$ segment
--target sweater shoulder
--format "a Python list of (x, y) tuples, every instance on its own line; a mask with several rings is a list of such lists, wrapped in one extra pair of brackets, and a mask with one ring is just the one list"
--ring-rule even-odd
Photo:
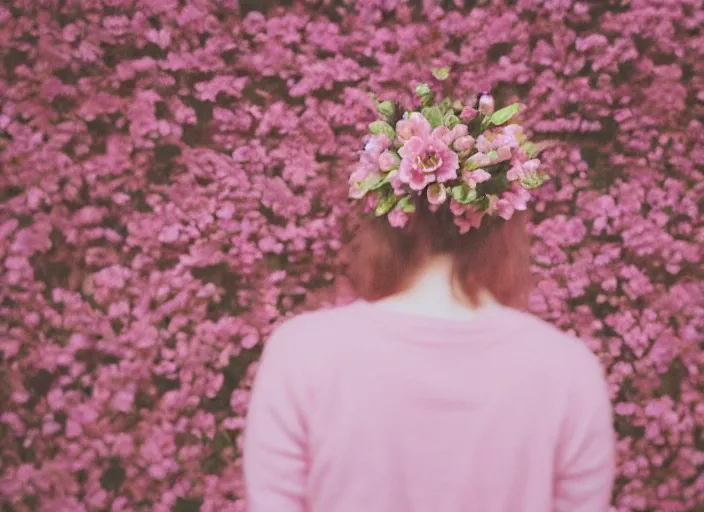
[(292, 317), (281, 323), (277, 330), (290, 333), (307, 332), (311, 329), (325, 329), (341, 323), (348, 323), (353, 314), (355, 303), (347, 305), (330, 307), (302, 313)]
[(600, 377), (603, 373), (602, 366), (597, 356), (587, 345), (584, 341), (559, 329), (554, 325), (531, 314), (512, 310), (513, 319), (511, 321), (521, 326), (516, 332), (520, 333), (521, 343), (526, 349), (543, 356), (546, 363), (553, 367), (559, 366), (564, 371), (575, 376), (583, 376), (588, 373), (593, 377)]
[(303, 348), (309, 346), (317, 346), (322, 342), (328, 342), (332, 340), (342, 340), (352, 334), (351, 327), (355, 325), (354, 304), (338, 306), (302, 313), (284, 321), (273, 331), (270, 340), (275, 342), (279, 340), (285, 343), (294, 345), (298, 348)]

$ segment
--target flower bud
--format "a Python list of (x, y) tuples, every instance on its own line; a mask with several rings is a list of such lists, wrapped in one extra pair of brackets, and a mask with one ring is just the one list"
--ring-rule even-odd
[(425, 106), (430, 106), (433, 104), (434, 96), (429, 86), (424, 83), (420, 83), (416, 88), (416, 92), (417, 96), (421, 99), (422, 104)]
[(474, 145), (475, 139), (469, 135), (460, 137), (454, 141), (453, 146), (455, 150), (460, 152), (469, 151)]
[(443, 67), (441, 68), (436, 68), (432, 70), (432, 73), (435, 78), (439, 80), (443, 81), (447, 79), (449, 75), (449, 68)]
[(447, 191), (443, 185), (435, 183), (429, 186), (427, 190), (427, 194), (428, 202), (432, 205), (439, 205), (444, 203), (447, 199)]
[(487, 116), (493, 114), (495, 109), (495, 103), (494, 99), (491, 95), (487, 94), (483, 94), (479, 100), (479, 104), (478, 109), (480, 113)]
[(432, 94), (432, 93), (428, 85), (424, 83), (420, 83), (416, 88), (416, 94), (421, 98), (426, 96)]
[(380, 114), (385, 117), (388, 118), (392, 117), (395, 111), (395, 106), (393, 102), (387, 100), (377, 104), (377, 109)]
[(471, 121), (475, 118), (477, 114), (477, 110), (469, 106), (465, 106), (467, 107), (464, 107), (459, 116), (462, 121), (467, 122)]
[(373, 135), (377, 135), (382, 134), (387, 136), (392, 140), (395, 136), (395, 132), (393, 128), (389, 124), (384, 121), (375, 121), (369, 125), (369, 130)]

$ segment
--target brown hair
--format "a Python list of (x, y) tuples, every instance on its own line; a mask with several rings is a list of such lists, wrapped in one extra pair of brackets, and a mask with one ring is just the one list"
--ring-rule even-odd
[(356, 290), (365, 300), (374, 301), (404, 291), (431, 257), (438, 255), (450, 255), (453, 266), (453, 281), (473, 305), (478, 305), (481, 291), (487, 291), (502, 304), (515, 307), (523, 307), (532, 286), (530, 267), (530, 240), (525, 228), (525, 214), (516, 214), (509, 220), (485, 216), (480, 227), (461, 235), (454, 224), (452, 214), (447, 207), (435, 212), (430, 211), (427, 202), (420, 200), (416, 210), (405, 229), (393, 228), (385, 217), (363, 220), (349, 246), (349, 259), (348, 276)]

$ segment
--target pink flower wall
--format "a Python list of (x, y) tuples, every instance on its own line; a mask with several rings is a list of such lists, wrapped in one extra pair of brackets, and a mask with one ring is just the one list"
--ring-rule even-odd
[(471, 10), (458, 1), (371, 0), (260, 2), (229, 0), (11, 0), (0, 7), (0, 276), (0, 501), (14, 511), (242, 511), (241, 434), (255, 362), (274, 323), (296, 312), (346, 300), (351, 296), (339, 273), (345, 227), (347, 177), (375, 108), (367, 93), (410, 102), (418, 81), (431, 81), (430, 68), (450, 66), (449, 90), (456, 96), (490, 89), (502, 105), (517, 99), (526, 104), (524, 121), (534, 138), (552, 144), (542, 156), (555, 177), (534, 204), (535, 271), (540, 281), (530, 307), (536, 314), (585, 340), (608, 369), (620, 442), (614, 510), (688, 512), (704, 494), (701, 387), (704, 288), (702, 282), (704, 127), (704, 11), (699, 0), (616, 0), (605, 2), (558, 0), (479, 0)]

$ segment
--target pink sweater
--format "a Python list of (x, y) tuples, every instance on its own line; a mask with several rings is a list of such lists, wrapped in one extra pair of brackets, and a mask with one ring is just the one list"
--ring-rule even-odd
[(608, 510), (614, 470), (614, 438), (609, 397), (600, 365), (594, 355), (580, 342), (529, 315), (505, 308), (486, 309), (470, 321), (424, 318), (388, 311), (362, 301), (349, 306), (300, 316), (278, 328), (267, 345), (254, 388), (245, 438), (244, 464), (250, 512), (600, 512)]

